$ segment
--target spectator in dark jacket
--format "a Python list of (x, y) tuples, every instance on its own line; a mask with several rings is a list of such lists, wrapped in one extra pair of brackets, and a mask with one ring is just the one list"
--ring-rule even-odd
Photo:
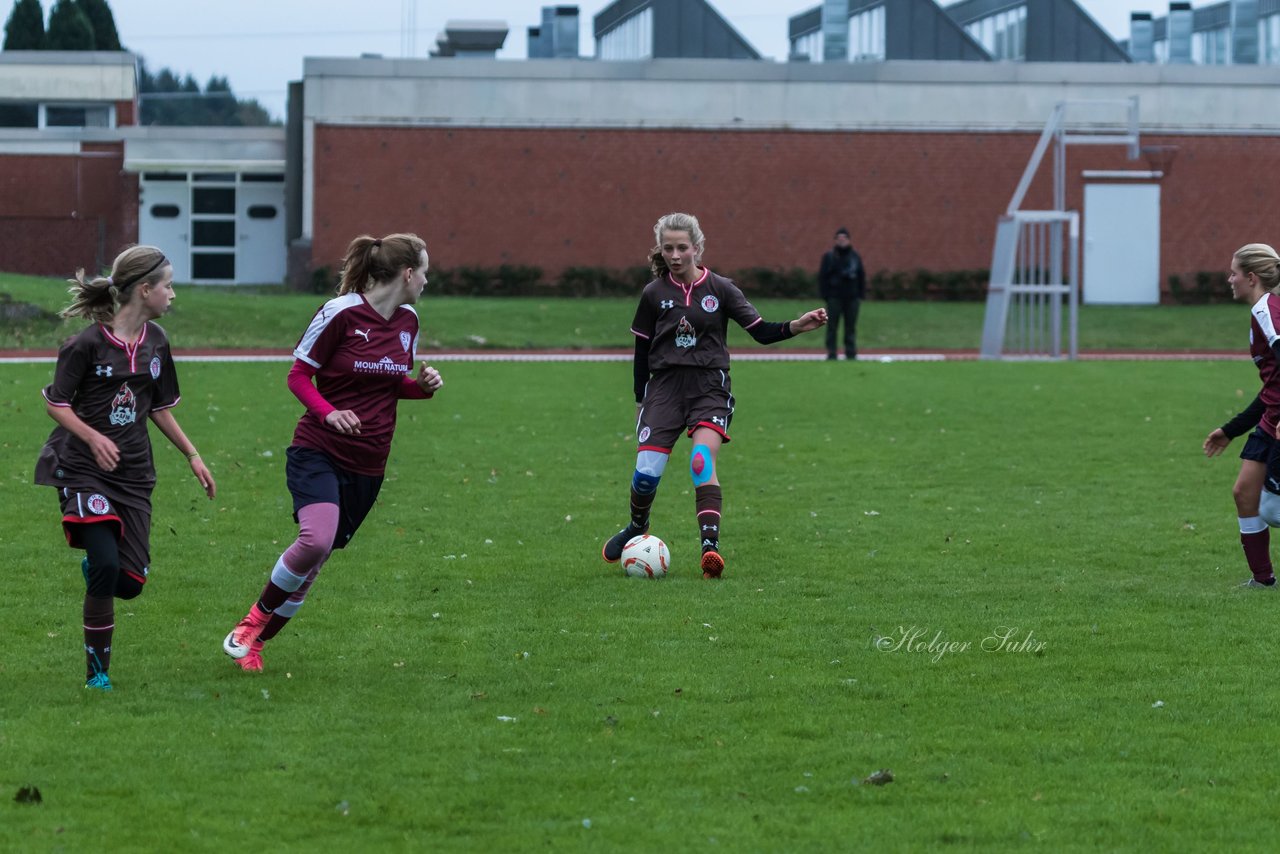
[(829, 321), (827, 326), (826, 345), (829, 360), (838, 359), (838, 341), (837, 328), (842, 317), (844, 321), (844, 343), (847, 359), (853, 360), (857, 359), (856, 336), (856, 326), (860, 303), (866, 292), (866, 275), (861, 257), (851, 246), (849, 230), (842, 227), (836, 231), (834, 247), (823, 255), (818, 276), (821, 296), (826, 302)]

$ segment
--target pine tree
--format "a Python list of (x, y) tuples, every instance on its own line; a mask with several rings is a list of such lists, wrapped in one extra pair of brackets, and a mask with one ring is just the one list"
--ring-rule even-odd
[(91, 22), (74, 0), (55, 0), (50, 12), (49, 25), (43, 48), (47, 50), (70, 51), (90, 51), (95, 49), (94, 32)]
[(111, 9), (106, 0), (74, 0), (76, 4), (90, 22), (94, 36), (94, 49), (101, 51), (119, 51), (123, 50)]
[(16, 0), (5, 26), (5, 38), (3, 50), (39, 50), (43, 48), (45, 39), (44, 12), (39, 0)]

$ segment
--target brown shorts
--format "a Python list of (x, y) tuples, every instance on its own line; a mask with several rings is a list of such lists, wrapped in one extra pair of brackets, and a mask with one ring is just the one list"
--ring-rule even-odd
[(151, 519), (150, 509), (117, 503), (101, 492), (87, 489), (79, 490), (64, 488), (58, 490), (63, 516), (63, 529), (70, 547), (80, 549), (84, 548), (80, 535), (81, 525), (102, 522), (111, 523), (116, 527), (119, 546), (120, 569), (145, 582), (149, 563), (149, 535)]
[(672, 368), (654, 374), (647, 384), (637, 427), (639, 450), (670, 451), (682, 432), (690, 435), (697, 427), (707, 427), (721, 434), (724, 442), (730, 441), (728, 431), (735, 408), (728, 371), (711, 368)]

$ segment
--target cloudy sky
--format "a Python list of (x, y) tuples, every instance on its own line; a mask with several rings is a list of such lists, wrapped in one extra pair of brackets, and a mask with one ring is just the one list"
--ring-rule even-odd
[[(143, 56), (153, 71), (165, 66), (179, 73), (190, 73), (203, 85), (211, 75), (226, 76), (237, 96), (256, 98), (278, 118), (283, 115), (287, 82), (301, 78), (303, 57), (348, 57), (370, 52), (391, 58), (410, 54), (424, 57), (449, 19), (503, 20), (511, 29), (499, 58), (523, 59), (526, 49), (526, 28), (540, 22), (542, 5), (558, 5), (548, 0), (255, 0), (215, 0), (199, 3), (176, 0), (109, 0), (125, 47)], [(764, 56), (781, 59), (787, 55), (787, 19), (818, 4), (819, 0), (709, 0), (716, 9)], [(1097, 22), (1117, 39), (1127, 38), (1130, 11), (1167, 12), (1168, 0), (1076, 0)], [(592, 20), (611, 0), (576, 3), (581, 12), (581, 54), (593, 55)], [(42, 0), (47, 13), (53, 0)]]

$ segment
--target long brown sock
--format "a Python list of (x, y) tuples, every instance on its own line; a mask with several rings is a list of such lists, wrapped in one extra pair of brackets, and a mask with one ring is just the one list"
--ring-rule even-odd
[(722, 502), (722, 493), (720, 485), (707, 484), (695, 487), (695, 495), (701, 552), (719, 551), (719, 542)]
[(84, 648), (86, 655), (86, 679), (92, 678), (96, 673), (105, 673), (109, 670), (112, 638), (114, 627), (114, 597), (95, 597), (86, 594), (83, 607)]
[(1254, 577), (1258, 582), (1263, 582), (1274, 577), (1273, 569), (1269, 550), (1270, 528), (1265, 528), (1257, 533), (1241, 533), (1240, 538), (1248, 566)]

